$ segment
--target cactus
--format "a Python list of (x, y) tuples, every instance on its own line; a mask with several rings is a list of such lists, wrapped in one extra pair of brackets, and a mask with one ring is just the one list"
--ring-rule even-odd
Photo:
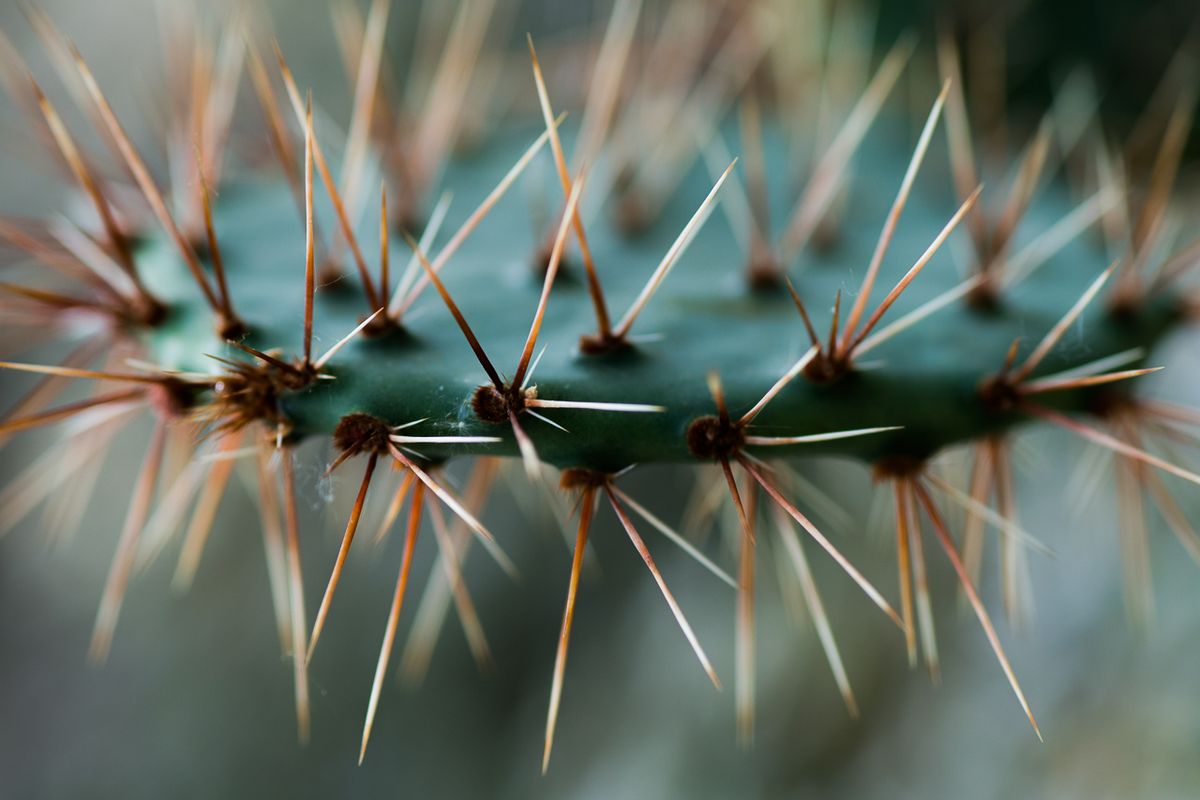
[[(1200, 484), (1200, 476), (1146, 450), (1147, 433), (1179, 435), (1200, 413), (1135, 395), (1155, 346), (1187, 322), (1196, 306), (1181, 282), (1196, 259), (1194, 245), (1163, 261), (1163, 222), (1193, 109), (1189, 95), (1176, 104), (1145, 191), (1132, 192), (1105, 152), (1081, 201), (1060, 168), (1084, 146), (1058, 137), (1049, 116), (1024, 147), (981, 184), (953, 45), (937, 47), (942, 82), (918, 90), (928, 115), (914, 120), (886, 102), (915, 49), (909, 38), (895, 43), (857, 96), (840, 98), (841, 122), (800, 134), (810, 85), (788, 85), (787, 49), (772, 32), (773, 12), (754, 6), (740, 15), (706, 70), (694, 64), (674, 87), (637, 86), (628, 72), (640, 3), (617, 0), (578, 125), (553, 101), (532, 42), (528, 92), (541, 115), (515, 114), (455, 157), (447, 151), (464, 133), (463, 104), (487, 19), (458, 18), (412, 142), (399, 149), (380, 74), (388, 3), (378, 0), (348, 48), (356, 73), (354, 109), (344, 148), (333, 147), (280, 51), (276, 67), (233, 28), (193, 68), (204, 99), (179, 126), (196, 134), (172, 149), (182, 181), (169, 197), (135, 148), (82, 56), (36, 11), (32, 18), (123, 174), (104, 178), (36, 82), (25, 84), (17, 52), (1, 41), (12, 91), (90, 206), (82, 218), (40, 231), (5, 223), (4, 237), (58, 273), (54, 284), (7, 284), (9, 326), (71, 336), (83, 319), (138, 358), (123, 365), (89, 340), (56, 366), (8, 361), (2, 366), (44, 376), (0, 427), (3, 434), (68, 420), (72, 446), (99, 453), (134, 408), (147, 407), (156, 425), (98, 614), (91, 656), (104, 660), (133, 568), (191, 513), (176, 580), (190, 581), (235, 460), (256, 457), (282, 648), (292, 656), (301, 738), (308, 733), (307, 671), (381, 462), (403, 475), (381, 532), (408, 506), (404, 553), (367, 714), (364, 754), (403, 606), (414, 542), (429, 514), (460, 612), (472, 616), (457, 566), (473, 533), (505, 571), (519, 571), (478, 517), (478, 491), (460, 499), (443, 475), (450, 460), (477, 457), (484, 476), (498, 458), (518, 457), (534, 483), (553, 465), (578, 510), (573, 566), (552, 686), (543, 769), (549, 760), (584, 549), (597, 504), (609, 505), (652, 574), (703, 668), (718, 687), (718, 677), (644, 543), (639, 527), (660, 530), (738, 590), (737, 701), (741, 736), (753, 732), (755, 536), (760, 503), (787, 537), (798, 524), (900, 628), (910, 659), (938, 669), (921, 537), (944, 550), (1031, 725), (1037, 725), (976, 586), (984, 526), (1001, 532), (1006, 610), (1021, 615), (1020, 576), (1029, 550), (1042, 546), (1016, 521), (1007, 435), (1031, 421), (1057, 425), (1113, 451), (1197, 557), (1196, 538), (1158, 473)], [(816, 454), (859, 459), (894, 493), (899, 610), (824, 535), (786, 491), (787, 462)], [(639, 465), (712, 463), (740, 518), (740, 556), (735, 579), (626, 493)], [(293, 451), (305, 439), (330, 441), (333, 470), (364, 462), (357, 497), (314, 623), (303, 595)], [(239, 164), (225, 144), (245, 60), (280, 171)], [(965, 491), (930, 469), (941, 453), (973, 445), (976, 461)], [(848, 706), (856, 701), (817, 597), (823, 645)], [(164, 452), (172, 441), (188, 441), (196, 459), (165, 488)], [(559, 212), (540, 222), (514, 192), (523, 181)], [(54, 406), (71, 377), (114, 388)], [(967, 509), (962, 539), (949, 530), (939, 497)], [(799, 191), (786, 177), (799, 160), (807, 170)], [(115, 192), (118, 181), (138, 187), (142, 203)], [(663, 58), (651, 40), (638, 58)], [(622, 84), (634, 87), (616, 116)], [(450, 530), (442, 505), (461, 523)]]

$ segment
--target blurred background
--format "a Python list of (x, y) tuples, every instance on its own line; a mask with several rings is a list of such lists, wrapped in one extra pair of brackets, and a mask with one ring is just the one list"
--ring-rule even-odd
[[(740, 750), (735, 740), (732, 690), (716, 694), (696, 666), (655, 588), (610, 515), (600, 514), (592, 536), (596, 556), (580, 596), (553, 763), (546, 778), (538, 774), (545, 712), (570, 556), (554, 517), (502, 480), (484, 516), (525, 575), (516, 585), (479, 557), (466, 570), (495, 658), (490, 671), (479, 674), (454, 619), (448, 620), (422, 686), (388, 679), (366, 764), (356, 767), (359, 734), (400, 553), (399, 538), (354, 552), (312, 674), (314, 737), (307, 749), (296, 745), (290, 665), (278, 652), (256, 510), (237, 480), (223, 505), (193, 588), (184, 595), (171, 591), (172, 558), (162, 559), (134, 581), (110, 660), (102, 669), (84, 663), (95, 611), (144, 442), (144, 432), (121, 437), (73, 541), (53, 547), (40, 508), (0, 541), (0, 794), (9, 797), (215, 797), (298, 796), (532, 797), (1183, 798), (1200, 796), (1200, 575), (1157, 516), (1150, 517), (1156, 612), (1145, 623), (1130, 623), (1123, 603), (1115, 513), (1109, 492), (1087, 495), (1067, 479), (1083, 460), (1083, 447), (1058, 433), (1034, 432), (1021, 436), (1018, 489), (1024, 526), (1050, 543), (1058, 555), (1032, 564), (1037, 619), (1027, 631), (1000, 630), (1047, 740), (1039, 744), (1023, 718), (974, 618), (960, 606), (947, 564), (930, 560), (943, 664), (941, 686), (908, 665), (895, 631), (825, 558), (811, 559), (862, 709), (860, 720), (848, 717), (808, 619), (793, 614), (765, 562), (759, 601), (759, 715), (755, 748)], [(1073, 68), (1090, 64), (1109, 125), (1128, 131), (1200, 14), (1193, 2), (1008, 3), (1003, 85), (1014, 117), (1036, 116)], [(86, 53), (126, 120), (154, 119), (162, 71), (155, 3), (146, 0), (40, 3)], [(817, 461), (802, 468), (839, 505), (821, 520), (866, 575), (889, 588), (895, 578), (888, 523), (865, 470), (851, 463)], [(350, 102), (325, 2), (268, 4), (288, 58), (330, 112), (344, 118)], [(320, 597), (358, 472), (321, 479), (329, 453), (309, 446), (299, 460), (309, 610)], [(0, 110), (0, 214), (30, 217), (55, 208), (65, 195), (12, 104)], [(733, 592), (693, 563), (652, 541), (668, 580), (728, 684), (733, 675)], [(533, 29), (548, 52), (603, 25), (607, 6), (529, 0), (509, 23), (514, 36)], [(881, 43), (912, 27), (928, 47), (936, 20), (968, 32), (995, 8), (930, 1), (883, 4), (876, 35)], [(1194, 400), (1200, 385), (1196, 337), (1173, 339), (1154, 361), (1172, 367), (1154, 380), (1161, 395)], [(641, 476), (633, 493), (668, 521), (678, 520), (694, 480), (687, 470), (656, 469)], [(41, 75), (50, 71), (17, 3), (0, 4), (0, 25)], [(0, 486), (50, 446), (52, 439), (32, 434), (0, 450)], [(434, 539), (424, 536), (413, 573), (413, 608), (432, 565)], [(401, 48), (414, 10), (397, 1), (392, 32)], [(982, 594), (999, 617), (997, 575), (985, 570)], [(1184, 170), (1179, 193), (1196, 219), (1191, 170)], [(10, 404), (26, 384), (4, 377), (0, 395)], [(1179, 496), (1190, 519), (1200, 519), (1200, 496)], [(406, 613), (395, 665), (412, 616)]]

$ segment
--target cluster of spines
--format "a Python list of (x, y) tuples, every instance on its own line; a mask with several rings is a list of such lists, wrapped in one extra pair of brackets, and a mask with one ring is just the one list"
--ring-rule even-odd
[[(258, 459), (266, 541), (282, 644), (294, 657), (297, 710), (302, 738), (308, 731), (307, 662), (320, 635), (380, 459), (391, 461), (404, 474), (381, 532), (409, 505), (404, 553), (362, 737), (365, 749), (396, 631), (424, 508), (432, 517), (447, 581), (479, 658), (487, 650), (458, 571), (467, 541), (445, 524), (440, 502), (509, 570), (515, 570), (477, 516), (482, 496), (460, 501), (419, 451), (420, 444), (491, 443), (496, 437), (421, 436), (368, 415), (348, 415), (332, 435), (338, 454), (329, 470), (358, 454), (368, 458), (356, 499), (311, 635), (302, 594), (297, 510), (288, 425), (278, 398), (324, 378), (323, 368), (353, 337), (393, 331), (425, 288), (433, 286), (461, 328), (487, 377), (471, 403), (481, 420), (510, 425), (530, 477), (540, 481), (542, 467), (519, 418), (525, 413), (553, 425), (538, 409), (569, 408), (602, 412), (656, 413), (661, 406), (544, 398), (530, 385), (541, 322), (570, 237), (579, 247), (598, 330), (579, 343), (584, 355), (630, 348), (633, 323), (714, 207), (718, 192), (734, 173), (729, 163), (623, 318), (612, 323), (579, 208), (590, 165), (609, 140), (619, 87), (640, 11), (639, 0), (617, 1), (600, 52), (574, 164), (568, 162), (532, 40), (533, 77), (546, 129), (432, 261), (426, 255), (445, 210), (435, 206), (421, 241), (407, 237), (415, 258), (393, 294), (388, 253), (389, 219), (409, 227), (420, 212), (455, 132), (491, 7), (454, 19), (410, 153), (384, 152), (406, 192), (391, 214), (384, 187), (378, 279), (373, 276), (352, 225), (370, 143), (401, 140), (379, 84), (389, 3), (377, 0), (364, 23), (349, 4), (339, 7), (339, 42), (355, 75), (354, 110), (340, 179), (336, 179), (314, 132), (311, 96), (306, 102), (277, 47), (279, 73), (304, 141), (303, 180), (294, 168), (298, 155), (262, 56), (232, 27), (210, 53), (198, 42), (185, 85), (193, 100), (172, 131), (173, 173), (189, 175), (196, 190), (173, 210), (81, 57), (41, 13), (30, 15), (64, 75), (175, 248), (213, 312), (216, 332), (249, 355), (250, 361), (220, 360), (225, 371), (216, 375), (171, 373), (140, 364), (91, 370), (98, 348), (82, 347), (58, 367), (5, 363), (8, 368), (44, 373), (47, 378), (11, 413), (0, 434), (74, 419), (72, 447), (104, 447), (137, 404), (150, 405), (157, 419), (98, 613), (92, 656), (101, 661), (107, 653), (126, 587), (152, 530), (168, 532), (198, 494), (177, 573), (178, 585), (190, 583), (235, 459), (251, 452)], [(884, 427), (785, 437), (762, 437), (748, 430), (756, 415), (792, 380), (834, 381), (855, 369), (854, 358), (961, 297), (982, 308), (1000, 303), (1002, 290), (1032, 273), (1060, 246), (1102, 218), (1106, 234), (1129, 245), (1030, 354), (1018, 363), (1018, 345), (980, 392), (983, 402), (1021, 410), (1072, 431), (1120, 456), (1127, 503), (1144, 485), (1194, 557), (1200, 555), (1196, 535), (1151, 467), (1200, 483), (1200, 477), (1144, 450), (1148, 433), (1188, 442), (1199, 419), (1191, 409), (1127, 398), (1099, 410), (1114, 432), (1101, 431), (1037, 403), (1038, 395), (1135, 378), (1151, 370), (1118, 370), (1143, 354), (1119, 354), (1059, 375), (1032, 377), (1037, 367), (1114, 273), (1113, 310), (1119, 314), (1181, 279), (1198, 259), (1195, 243), (1150, 272), (1193, 111), (1192, 94), (1175, 105), (1138, 214), (1124, 207), (1124, 176), (1103, 150), (1098, 158), (1099, 192), (1020, 253), (1010, 254), (1014, 233), (1047, 166), (1052, 128), (1044, 123), (1024, 152), (1006, 201), (992, 217), (983, 211), (954, 47), (943, 40), (937, 54), (945, 83), (928, 117), (854, 303), (842, 323), (839, 296), (828, 337), (818, 334), (784, 267), (827, 226), (833, 225), (850, 160), (913, 52), (907, 37), (891, 50), (826, 147), (777, 244), (771, 244), (758, 103), (740, 105), (748, 184), (730, 213), (746, 249), (746, 281), (757, 290), (787, 285), (812, 346), (751, 408), (734, 421), (716, 374), (708, 377), (716, 414), (692, 421), (686, 443), (696, 459), (716, 461), (739, 520), (742, 549), (736, 581), (693, 552), (738, 590), (737, 704), (742, 735), (752, 731), (754, 551), (758, 492), (767, 494), (781, 534), (798, 523), (902, 629), (913, 661), (918, 630), (926, 659), (936, 673), (937, 655), (920, 538), (919, 508), (934, 529), (1031, 723), (1034, 719), (974, 586), (984, 521), (1005, 532), (1005, 606), (1018, 613), (1021, 545), (1006, 444), (995, 436), (979, 444), (969, 494), (963, 495), (915, 460), (895, 459), (876, 464), (876, 474), (893, 486), (902, 608), (898, 613), (782, 491), (776, 467), (761, 460), (762, 448), (880, 433)], [(270, 140), (304, 215), (306, 243), (303, 349), (295, 360), (236, 341), (247, 327), (229, 294), (209, 189), (218, 183), (243, 61), (265, 112)], [(3, 236), (92, 294), (87, 297), (5, 283), (37, 326), (53, 328), (79, 310), (102, 319), (114, 337), (160, 322), (167, 310), (139, 278), (130, 223), (36, 81), (25, 84), (16, 50), (0, 38), (11, 93), (26, 102), (101, 223), (96, 232), (68, 222), (51, 230), (54, 246), (14, 224), (4, 222)], [(512, 379), (495, 368), (438, 274), (547, 142), (563, 192), (563, 213), (535, 260), (544, 266), (543, 290)], [(869, 315), (865, 305), (944, 105), (960, 207), (919, 260)], [(615, 484), (617, 476), (573, 468), (563, 473), (562, 487), (580, 496), (577, 538), (552, 690), (543, 767), (548, 763), (585, 543), (597, 501), (606, 498), (643, 559), (714, 685), (720, 682), (635, 528), (630, 510), (683, 545), (687, 543)], [(663, 102), (674, 111), (645, 115), (650, 131), (676, 117), (700, 122), (709, 133), (772, 46), (757, 7), (742, 14), (705, 71), (695, 62)], [(624, 133), (612, 145), (627, 161), (612, 173), (619, 218), (630, 230), (647, 226), (672, 192), (696, 144), (671, 135), (640, 161)], [(977, 271), (962, 284), (881, 330), (883, 315), (964, 219), (970, 231)], [(312, 353), (316, 285), (339, 271), (348, 249), (368, 303), (362, 323), (321, 356)], [(196, 421), (217, 444), (176, 501), (150, 514), (175, 422)], [(933, 485), (971, 510), (963, 554), (956, 546), (929, 490)], [(132, 386), (45, 411), (68, 378), (93, 379)], [(314, 215), (314, 187), (318, 177), (332, 202), (339, 237), (323, 237)], [(821, 639), (850, 709), (855, 701), (822, 612)], [(814, 611), (820, 606), (796, 540), (790, 547)], [(22, 509), (54, 487), (44, 478), (21, 487)], [(328, 258), (317, 264), (318, 241), (327, 238)], [(282, 503), (272, 464), (282, 475)]]

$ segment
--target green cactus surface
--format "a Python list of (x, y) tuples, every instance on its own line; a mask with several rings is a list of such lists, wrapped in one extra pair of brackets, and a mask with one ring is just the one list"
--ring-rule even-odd
[[(15, 48), (0, 36), (0, 78), (71, 180), (79, 201), (45, 220), (0, 220), (0, 240), (39, 264), (32, 281), (0, 283), (17, 353), (0, 368), (40, 376), (0, 425), (0, 442), (11, 433), (64, 423), (64, 457), (35, 459), (1, 496), (0, 534), (82, 472), (79, 508), (86, 507), (104, 452), (138, 409), (154, 423), (98, 610), (89, 656), (107, 659), (130, 580), (183, 533), (174, 588), (190, 586), (233, 472), (252, 461), (280, 650), (290, 660), (299, 740), (308, 741), (312, 711), (308, 671), (363, 519), (379, 543), (402, 526), (404, 547), (366, 711), (359, 760), (365, 755), (395, 646), (420, 531), (432, 526), (440, 556), (420, 612), (425, 664), (451, 596), (476, 660), (487, 664), (490, 651), (460, 568), (475, 540), (512, 576), (520, 571), (479, 517), (506, 456), (575, 535), (547, 716), (542, 769), (548, 768), (562, 694), (571, 629), (594, 514), (611, 509), (712, 685), (723, 683), (637, 528), (650, 525), (735, 590), (734, 700), (739, 738), (754, 736), (757, 537), (782, 537), (764, 551), (797, 580), (840, 694), (852, 716), (860, 708), (800, 542), (818, 546), (902, 633), (909, 664), (941, 673), (922, 538), (945, 557), (1034, 733), (1042, 733), (978, 588), (988, 529), (998, 536), (1004, 611), (1018, 625), (1029, 615), (1029, 552), (1048, 549), (1018, 523), (1009, 432), (1034, 419), (1067, 430), (1114, 455), (1128, 573), (1147, 577), (1143, 493), (1199, 563), (1200, 541), (1160, 473), (1200, 485), (1172, 448), (1197, 445), (1200, 411), (1139, 394), (1164, 341), (1200, 313), (1191, 273), (1200, 262), (1200, 240), (1176, 249), (1185, 226), (1171, 206), (1197, 93), (1158, 93), (1140, 140), (1157, 142), (1146, 167), (1091, 126), (1094, 104), (1079, 83), (1032, 127), (1013, 117), (975, 132), (953, 37), (926, 49), (903, 34), (876, 64), (873, 25), (838, 13), (815, 21), (796, 3), (733, 3), (693, 28), (687, 2), (671, 3), (661, 27), (638, 0), (616, 0), (586, 81), (560, 51), (544, 75), (531, 34), (528, 55), (490, 47), (492, 2), (462, 3), (452, 15), (422, 17), (411, 84), (397, 92), (388, 41), (389, 0), (374, 0), (365, 18), (354, 3), (335, 4), (334, 20), (354, 99), (346, 131), (297, 82), (277, 41), (272, 67), (262, 30), (239, 17), (212, 43), (195, 31), (172, 64), (168, 144), (168, 188), (141, 154), (81, 53), (36, 9), (28, 12), (72, 98), (116, 163), (101, 163), (49, 100)], [(899, 603), (894, 604), (810, 518), (787, 494), (801, 485), (786, 460), (835, 455), (869, 465), (893, 509)], [(297, 448), (318, 441), (325, 476), (359, 455), (366, 462), (315, 617), (308, 617)], [(630, 469), (666, 464), (721, 465), (701, 472), (684, 527), (704, 528), (726, 495), (735, 513), (736, 577), (624, 490)], [(382, 515), (368, 497), (379, 466), (388, 465), (391, 499)], [(75, 348), (53, 365), (28, 352), (56, 340)], [(246, 118), (259, 123), (258, 151), (232, 139)], [(944, 455), (963, 449), (971, 462), (964, 475), (947, 477)], [(253, 118), (240, 115), (244, 68), (259, 103)], [(459, 456), (475, 458), (468, 480), (443, 467)], [(546, 464), (574, 509), (548, 489)], [(966, 516), (946, 516), (938, 503), (955, 502)], [(524, 92), (515, 91), (509, 65), (518, 63)], [(514, 104), (491, 117), (494, 94)], [(908, 110), (895, 98), (905, 75)]]
[[(658, 404), (661, 413), (629, 413), (568, 409), (542, 412), (567, 430), (532, 420), (525, 427), (541, 459), (558, 466), (612, 472), (628, 465), (693, 460), (685, 439), (689, 423), (715, 411), (704, 377), (711, 370), (721, 375), (732, 411), (748, 409), (810, 346), (799, 314), (784, 286), (751, 289), (744, 278), (746, 259), (725, 215), (714, 213), (636, 322), (629, 348), (598, 354), (581, 353), (579, 340), (596, 329), (580, 259), (569, 256), (551, 296), (539, 343), (547, 346), (531, 383), (543, 399)], [(833, 381), (793, 380), (756, 420), (753, 432), (768, 436), (794, 436), (873, 427), (899, 427), (871, 436), (770, 448), (770, 455), (839, 454), (871, 460), (906, 457), (921, 461), (941, 449), (1019, 424), (1027, 417), (1020, 409), (995, 407), (981, 399), (981, 386), (999, 370), (1014, 340), (1026, 354), (1103, 271), (1108, 258), (1095, 238), (1083, 236), (1070, 243), (990, 309), (956, 301), (865, 355), (861, 363)], [(503, 443), (422, 445), (419, 452), (437, 460), (461, 454), (516, 455), (510, 426), (481, 421), (471, 408), (473, 393), (488, 380), (453, 320), (430, 288), (395, 330), (350, 342), (324, 369), (334, 379), (313, 381), (279, 396), (280, 410), (294, 436), (330, 435), (348, 413), (368, 413), (394, 426), (422, 420), (412, 432), (437, 436), (500, 436)], [(224, 189), (214, 215), (232, 294), (249, 331), (244, 343), (296, 355), (302, 344), (305, 255), (303, 224), (285, 184), (251, 179)], [(529, 203), (517, 191), (500, 202), (444, 268), (446, 285), (498, 370), (511, 372), (518, 360), (541, 292), (542, 273), (534, 267), (541, 233), (530, 220)], [(867, 139), (838, 240), (818, 253), (805, 253), (788, 269), (819, 331), (827, 331), (837, 291), (851, 303), (910, 155), (910, 136), (894, 124)], [(584, 206), (595, 263), (611, 306), (619, 311), (631, 303), (711, 186), (712, 177), (697, 167), (648, 231), (628, 237), (598, 208)], [(220, 367), (204, 354), (249, 358), (214, 337), (209, 311), (168, 240), (151, 239), (138, 254), (154, 292), (171, 306), (170, 320), (144, 337), (157, 362), (168, 368), (207, 372)], [(1100, 301), (1090, 305), (1038, 370), (1055, 374), (1134, 349), (1130, 362), (1139, 362), (1180, 319), (1176, 303), (1168, 294), (1120, 315)], [(943, 154), (932, 154), (906, 208), (867, 309), (872, 308), (919, 257), (956, 210)], [(502, 134), (449, 167), (442, 185), (455, 198), (441, 231), (453, 232), (527, 148), (538, 132), (523, 129)], [(367, 309), (352, 269), (336, 282), (318, 288), (315, 318), (318, 339), (330, 345), (361, 322)], [(881, 327), (961, 284), (972, 264), (955, 261), (952, 245), (966, 239), (965, 225), (933, 259), (881, 322)], [(1025, 241), (1050, 228), (1074, 208), (1064, 187), (1046, 186), (1022, 225)], [(1088, 411), (1104, 387), (1056, 394), (1048, 402), (1065, 411)], [(781, 214), (791, 206), (790, 186), (776, 186), (772, 202)], [(404, 265), (412, 252), (394, 235), (391, 262)], [(783, 145), (773, 139), (767, 153), (783, 163)], [(545, 179), (544, 192), (560, 191)], [(332, 212), (321, 221), (332, 230)]]

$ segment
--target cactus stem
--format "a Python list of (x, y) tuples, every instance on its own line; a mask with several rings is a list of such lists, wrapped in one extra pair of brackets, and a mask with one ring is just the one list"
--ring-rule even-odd
[[(792, 52), (796, 19), (753, 8), (698, 16), (683, 2), (666, 9), (660, 39), (648, 43), (618, 129), (613, 126), (643, 0), (616, 0), (593, 69), (577, 136), (561, 131), (537, 49), (528, 44), (541, 128), (532, 142), (515, 140), (517, 121), (473, 158), (447, 162), (451, 149), (481, 132), (500, 68), (475, 76), (495, 0), (467, 3), (449, 15), (426, 10), (416, 22), (412, 82), (389, 86), (388, 0), (372, 0), (366, 19), (356, 5), (337, 4), (333, 25), (354, 97), (345, 148), (318, 143), (311, 90), (303, 94), (277, 42), (278, 75), (270, 76), (242, 18), (171, 47), (166, 179), (157, 182), (80, 54), (40, 11), (30, 20), (135, 197), (106, 182), (36, 83), (19, 81), (25, 62), (0, 33), (0, 76), (81, 195), (87, 220), (0, 221), (0, 237), (54, 271), (48, 286), (0, 285), (16, 349), (97, 333), (56, 366), (0, 362), (0, 368), (39, 374), (37, 386), (0, 420), (0, 444), (14, 432), (66, 422), (64, 442), (27, 466), (0, 499), (0, 534), (76, 474), (81, 485), (46, 523), (82, 519), (104, 452), (126, 419), (147, 409), (155, 425), (97, 616), (92, 657), (107, 654), (129, 576), (155, 558), (194, 503), (174, 581), (177, 589), (191, 582), (237, 458), (256, 453), (263, 533), (280, 645), (293, 664), (298, 735), (305, 742), (310, 728), (309, 668), (383, 459), (395, 485), (375, 542), (407, 511), (407, 537), (364, 724), (360, 762), (370, 738), (424, 515), (430, 515), (442, 563), (428, 584), (401, 671), (422, 674), (452, 597), (477, 662), (488, 663), (488, 645), (460, 571), (473, 536), (510, 576), (517, 570), (479, 518), (498, 465), (492, 454), (519, 455), (530, 483), (569, 517), (545, 480), (547, 463), (562, 468), (560, 486), (582, 501), (552, 685), (542, 769), (549, 765), (586, 545), (600, 500), (611, 506), (706, 674), (719, 689), (717, 674), (636, 527), (650, 524), (736, 591), (735, 702), (739, 740), (754, 736), (756, 516), (769, 509), (796, 577), (788, 599), (809, 607), (827, 661), (851, 715), (858, 709), (795, 526), (799, 525), (903, 632), (909, 659), (940, 675), (923, 537), (936, 534), (1030, 724), (1038, 728), (976, 589), (988, 524), (999, 532), (1003, 608), (1018, 625), (1031, 608), (1027, 551), (1049, 551), (1018, 525), (1008, 432), (1034, 418), (1066, 429), (1115, 461), (1132, 610), (1148, 610), (1145, 517), (1153, 504), (1198, 563), (1200, 542), (1158, 470), (1200, 485), (1200, 476), (1155, 454), (1200, 445), (1200, 411), (1133, 398), (1151, 349), (1200, 310), (1200, 293), (1172, 285), (1200, 263), (1200, 240), (1165, 255), (1180, 226), (1168, 213), (1197, 96), (1167, 88), (1140, 128), (1151, 169), (1145, 185), (1098, 133), (1094, 165), (1076, 151), (1092, 112), (1056, 106), (1010, 161), (1004, 131), (985, 130), (972, 142), (960, 73), (968, 68), (989, 122), (1004, 122), (996, 30), (961, 59), (949, 37), (939, 40), (940, 92), (911, 121), (880, 116), (915, 47), (902, 35), (872, 73), (870, 47), (856, 40), (857, 13), (838, 11), (816, 52)], [(800, 509), (810, 504), (834, 524), (846, 514), (780, 462), (806, 451), (867, 459), (893, 504), (900, 596), (898, 613)], [(294, 448), (307, 436), (333, 436), (326, 477), (360, 454), (365, 467), (314, 622), (305, 622)], [(729, 575), (615, 485), (636, 464), (708, 462), (683, 524), (710, 522), (729, 496), (740, 524), (737, 576)], [(533, 235), (542, 276), (532, 285), (522, 269), (523, 214), (500, 203), (547, 144), (562, 194), (561, 215)], [(250, 158), (222, 185), (243, 65), (261, 104), (266, 137), (287, 181), (257, 176)], [(970, 278), (932, 274), (907, 291), (960, 226), (969, 228)], [(941, 123), (948, 137), (955, 213), (921, 171)], [(974, 449), (968, 492), (929, 473), (940, 453), (962, 442)], [(903, 168), (894, 196), (850, 189), (856, 159), (877, 119), (882, 130), (863, 156), (875, 184)], [(363, 218), (378, 160), (378, 267), (364, 256)], [(414, 305), (431, 283), (456, 324), (425, 325)], [(961, 555), (929, 493), (968, 512)], [(982, 175), (995, 153), (1012, 177), (995, 203), (982, 197)], [(480, 457), (463, 501), (449, 489), (447, 460)], [(789, 159), (812, 170), (799, 193), (770, 185)], [(441, 238), (452, 192), (485, 195)], [(886, 293), (889, 255), (909, 248), (921, 256)], [(965, 298), (905, 347), (874, 348)], [(606, 203), (635, 241), (585, 221)], [(694, 281), (665, 282), (691, 245), (700, 267)], [(367, 300), (319, 288), (342, 275), (348, 249), (356, 267), (345, 276)], [(286, 245), (295, 242), (293, 199), (304, 222), (304, 279)], [(727, 129), (740, 128), (744, 185), (722, 140)], [(69, 378), (113, 382), (74, 398), (60, 400)], [(393, 282), (393, 225), (413, 252)], [(733, 237), (707, 224), (722, 191)], [(534, 306), (528, 329), (512, 329), (513, 307)], [(186, 454), (192, 461), (165, 492), (156, 488)], [(329, 348), (314, 328), (317, 316), (342, 336)], [(808, 248), (807, 271), (794, 286), (786, 273)], [(1111, 266), (1097, 277), (1087, 270), (1106, 244)], [(1067, 348), (1068, 331), (1083, 323), (1088, 347)], [(939, 88), (914, 81), (913, 103), (925, 103)], [(697, 181), (709, 193), (694, 211), (685, 204)], [(818, 64), (819, 98), (809, 107), (810, 65)], [(785, 284), (804, 328), (797, 332), (779, 285)], [(842, 306), (846, 269), (864, 267)], [(707, 185), (690, 164), (701, 152), (711, 174)], [(1104, 243), (1075, 240), (1099, 221)], [(563, 263), (577, 239), (580, 275)], [(622, 317), (608, 315), (617, 297), (633, 300)], [(884, 317), (911, 299), (914, 309), (885, 325)], [(758, 75), (779, 96), (763, 107)], [(516, 354), (511, 373), (487, 355)], [(424, 205), (432, 189), (442, 193), (426, 219)], [(321, 235), (317, 200), (331, 207)], [(797, 128), (815, 110), (815, 135)], [(441, 271), (456, 259), (461, 285)], [(707, 372), (712, 407), (695, 376)], [(462, 352), (461, 334), (487, 379)], [(893, 146), (916, 132), (911, 151)], [(1039, 269), (1038, 281), (1008, 292)]]

